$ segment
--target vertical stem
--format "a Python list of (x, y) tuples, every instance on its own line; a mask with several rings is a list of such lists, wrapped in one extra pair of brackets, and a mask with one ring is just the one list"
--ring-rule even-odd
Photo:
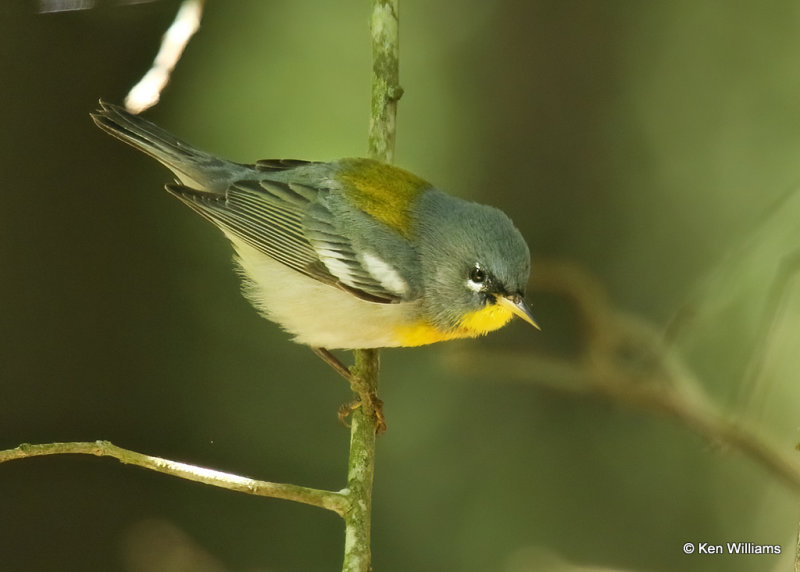
[[(345, 552), (342, 570), (346, 572), (367, 572), (371, 570), (370, 533), (376, 433), (378, 420), (374, 410), (375, 401), (371, 398), (377, 393), (379, 365), (379, 355), (376, 349), (355, 350), (355, 365), (352, 371), (353, 387), (362, 405), (354, 410), (351, 419), (351, 437), (347, 487), (350, 506), (345, 515)], [(369, 157), (391, 163), (394, 152), (397, 101), (403, 93), (399, 83), (398, 0), (372, 0), (371, 36), (373, 61), (371, 113), (369, 131)]]
[(392, 162), (395, 142), (397, 102), (402, 95), (402, 89), (399, 84), (399, 0), (372, 0), (372, 10), (371, 27), (373, 64), (372, 85), (372, 104), (369, 133), (369, 157), (388, 163)]
[(343, 572), (368, 572), (371, 568), (371, 551), (370, 544), (372, 495), (376, 434), (376, 418), (367, 397), (366, 392), (377, 390), (379, 363), (378, 351), (373, 349), (355, 351), (355, 365), (352, 370), (353, 386), (361, 401), (361, 406), (354, 410), (351, 419), (351, 437), (349, 458), (347, 487), (350, 503), (345, 516), (345, 547)]

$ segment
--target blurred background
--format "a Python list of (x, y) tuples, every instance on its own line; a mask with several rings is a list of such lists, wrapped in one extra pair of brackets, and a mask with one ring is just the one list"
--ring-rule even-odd
[[(682, 424), (589, 393), (564, 393), (539, 363), (581, 364), (585, 357), (575, 302), (556, 289), (536, 286), (552, 263), (569, 264), (602, 286), (614, 310), (662, 332), (680, 308), (691, 308), (673, 347), (713, 403), (733, 420), (743, 419), (790, 456), (798, 435), (798, 287), (789, 261), (799, 245), (800, 199), (788, 194), (800, 180), (800, 5), (791, 1), (728, 3), (713, 2), (401, 0), (401, 83), (396, 162), (458, 196), (496, 205), (510, 214), (532, 247), (535, 275), (528, 297), (544, 330), (541, 334), (519, 321), (485, 339), (382, 352), (381, 391), (390, 430), (378, 442), (372, 544), (375, 570), (535, 571), (587, 566), (624, 570), (751, 571), (791, 569), (799, 517), (797, 495), (754, 459), (698, 436)], [(309, 352), (255, 313), (240, 295), (228, 245), (221, 234), (161, 189), (172, 178), (159, 164), (102, 134), (87, 117), (100, 97), (119, 103), (148, 68), (180, 2), (67, 2), (80, 10), (49, 12), (58, 2), (18, 0), (0, 5), (0, 161), (3, 177), (0, 213), (0, 450), (28, 442), (106, 439), (134, 450), (258, 478), (332, 489), (344, 487), (349, 432), (336, 421), (337, 406), (350, 399), (346, 384)], [(344, 527), (335, 514), (297, 504), (228, 492), (92, 457), (59, 456), (0, 465), (0, 569), (11, 571), (162, 570), (323, 571), (340, 569)], [(201, 148), (243, 163), (265, 158), (333, 159), (366, 154), (370, 77), (369, 2), (288, 0), (221, 2), (208, 0), (201, 29), (190, 43), (159, 104), (145, 116)], [(780, 544), (782, 556), (683, 555), (684, 542)], [(755, 390), (744, 382), (756, 354), (762, 355)]]

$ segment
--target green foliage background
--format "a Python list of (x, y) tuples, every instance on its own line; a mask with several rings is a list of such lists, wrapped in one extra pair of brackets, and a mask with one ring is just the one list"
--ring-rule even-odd
[[(614, 1), (407, 0), (401, 6), (401, 85), (396, 162), (455, 194), (494, 204), (510, 213), (538, 259), (570, 260), (597, 276), (618, 308), (662, 325), (724, 261), (704, 300), (708, 315), (684, 346), (707, 391), (738, 416), (736, 396), (777, 261), (797, 248), (798, 200), (786, 202), (774, 226), (759, 226), (770, 206), (800, 181), (800, 8), (796, 2)], [(336, 422), (336, 407), (349, 397), (344, 384), (305, 348), (290, 343), (277, 327), (259, 318), (241, 297), (224, 237), (159, 189), (170, 175), (153, 162), (101, 134), (88, 118), (99, 96), (118, 103), (149, 65), (179, 2), (165, 1), (136, 4), (108, 1), (91, 10), (38, 15), (36, 1), (4, 2), (0, 10), (0, 167), (0, 449), (26, 442), (106, 439), (132, 449), (255, 477), (334, 489), (344, 485), (348, 433)], [(390, 431), (378, 441), (373, 544), (375, 570), (525, 571), (542, 569), (538, 550), (554, 551), (567, 560), (637, 570), (746, 571), (779, 569), (778, 557), (684, 556), (683, 542), (780, 544), (789, 570), (798, 519), (797, 498), (747, 458), (716, 449), (681, 427), (645, 414), (508, 381), (499, 356), (494, 377), (463, 377), (448, 369), (446, 357), (459, 350), (503, 348), (574, 355), (574, 316), (561, 299), (529, 295), (545, 331), (540, 334), (518, 322), (488, 339), (383, 353), (382, 393)], [(146, 115), (199, 147), (242, 162), (281, 157), (325, 160), (366, 154), (370, 64), (367, 2), (306, 0), (210, 2), (203, 23), (157, 107)], [(344, 534), (339, 518), (318, 509), (220, 491), (127, 467), (105, 459), (61, 457), (16, 462), (0, 466), (0, 570), (153, 570), (131, 554), (167, 550), (158, 543), (142, 548), (141, 530), (180, 529), (228, 570), (337, 570)], [(772, 356), (759, 424), (788, 451), (797, 439), (797, 296), (792, 297)], [(752, 235), (761, 249), (724, 257)]]

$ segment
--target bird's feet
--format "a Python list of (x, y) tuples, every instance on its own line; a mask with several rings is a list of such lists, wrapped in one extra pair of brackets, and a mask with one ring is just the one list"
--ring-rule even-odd
[(368, 392), (365, 400), (364, 398), (343, 404), (339, 407), (337, 415), (340, 421), (346, 426), (350, 426), (349, 418), (355, 410), (364, 407), (365, 401), (367, 405), (366, 408), (362, 409), (365, 413), (370, 414), (375, 418), (376, 429), (376, 434), (383, 434), (387, 429), (386, 420), (383, 411), (383, 403), (374, 392)]
[(365, 390), (364, 386), (340, 360), (328, 350), (324, 348), (312, 347), (312, 351), (335, 371), (348, 381), (354, 393), (358, 395), (358, 399), (340, 406), (337, 414), (340, 421), (346, 426), (350, 426), (349, 418), (355, 410), (361, 408), (365, 414), (374, 417), (377, 435), (386, 432), (386, 421), (383, 411), (383, 402), (378, 397), (376, 392), (370, 388)]

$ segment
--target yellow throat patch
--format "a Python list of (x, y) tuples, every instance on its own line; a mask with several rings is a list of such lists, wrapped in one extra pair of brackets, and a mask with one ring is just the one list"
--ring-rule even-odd
[(513, 316), (511, 311), (495, 304), (491, 304), (479, 310), (465, 314), (459, 322), (459, 326), (449, 331), (441, 330), (427, 322), (421, 322), (414, 324), (400, 326), (396, 331), (400, 344), (405, 347), (418, 346), (455, 339), (477, 337), (500, 328), (509, 322)]
[(432, 187), (428, 182), (406, 171), (393, 166), (369, 159), (346, 159), (341, 161), (341, 169), (336, 178), (343, 184), (345, 195), (356, 207), (407, 237), (410, 235), (411, 226), (409, 207), (416, 197), (425, 190)]

